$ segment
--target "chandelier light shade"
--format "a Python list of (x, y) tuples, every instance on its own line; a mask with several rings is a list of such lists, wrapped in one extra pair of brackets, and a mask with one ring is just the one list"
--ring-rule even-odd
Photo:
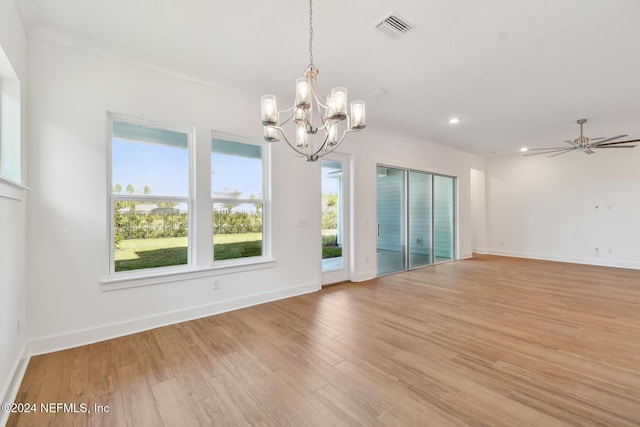
[[(313, 62), (313, 27), (312, 0), (309, 0), (309, 47), (310, 61), (304, 76), (297, 79), (295, 85), (295, 98), (292, 106), (284, 110), (278, 110), (276, 96), (269, 94), (261, 96), (262, 123), (264, 127), (264, 139), (269, 142), (284, 141), (295, 153), (309, 161), (315, 161), (336, 149), (343, 141), (347, 133), (363, 130), (366, 125), (365, 102), (360, 100), (352, 101), (348, 113), (347, 108), (348, 104), (347, 89), (342, 87), (334, 87), (324, 100), (324, 104), (318, 89), (317, 81), (318, 71)], [(286, 136), (288, 131), (291, 139)]]

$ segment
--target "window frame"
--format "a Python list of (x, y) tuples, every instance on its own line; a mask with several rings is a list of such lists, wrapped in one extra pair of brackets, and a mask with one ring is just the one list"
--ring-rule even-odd
[[(212, 130), (210, 136), (209, 144), (210, 148), (210, 155), (213, 154), (213, 146), (214, 140), (223, 140), (231, 142), (256, 146), (261, 148), (262, 174), (262, 191), (260, 199), (240, 199), (218, 198), (213, 196), (213, 188), (210, 188), (210, 196), (209, 205), (211, 209), (211, 238), (212, 242), (211, 246), (211, 266), (214, 268), (224, 268), (242, 266), (248, 266), (272, 261), (271, 248), (271, 183), (270, 179), (271, 175), (270, 169), (271, 165), (271, 153), (270, 149), (271, 145), (261, 140), (248, 138)], [(216, 261), (214, 250), (215, 234), (213, 220), (214, 210), (213, 203), (237, 202), (239, 201), (246, 203), (255, 203), (258, 201), (262, 203), (262, 255), (251, 257), (245, 257)], [(210, 164), (210, 172), (213, 173), (213, 164)]]
[[(195, 258), (195, 235), (194, 231), (196, 223), (194, 181), (196, 175), (195, 170), (195, 139), (196, 131), (194, 126), (179, 125), (152, 120), (137, 118), (131, 116), (107, 112), (107, 165), (108, 253), (108, 279), (104, 283), (112, 279), (117, 281), (128, 278), (140, 278), (175, 274), (176, 273), (193, 271), (196, 265)], [(112, 160), (113, 136), (113, 123), (125, 123), (187, 134), (188, 166), (188, 196), (164, 196), (137, 194), (133, 195), (113, 193), (113, 164)], [(183, 202), (187, 204), (188, 219), (187, 248), (187, 264), (115, 272), (115, 203), (120, 200), (141, 201), (153, 202), (158, 201)]]
[[(18, 200), (22, 200), (24, 190), (28, 189), (24, 184), (25, 177), (23, 167), (24, 148), (22, 138), (22, 84), (8, 56), (0, 44), (0, 197)], [(14, 168), (7, 167), (7, 163), (14, 164)]]

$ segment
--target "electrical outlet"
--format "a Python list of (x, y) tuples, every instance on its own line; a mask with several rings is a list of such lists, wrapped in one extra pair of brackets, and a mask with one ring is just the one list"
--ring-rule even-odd
[(219, 290), (220, 288), (220, 282), (222, 281), (218, 280), (214, 280), (213, 285), (213, 286), (212, 290)]
[(598, 257), (600, 256), (599, 248), (595, 248), (595, 256)]

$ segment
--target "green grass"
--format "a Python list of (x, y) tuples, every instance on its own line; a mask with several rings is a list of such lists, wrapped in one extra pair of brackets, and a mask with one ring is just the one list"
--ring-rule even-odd
[[(168, 238), (129, 239), (121, 241), (115, 252), (115, 272), (172, 266), (188, 264), (187, 237)], [(243, 234), (228, 234), (216, 235), (214, 241), (214, 260), (217, 261), (258, 256), (262, 255), (262, 233), (245, 233)], [(342, 248), (337, 246), (335, 235), (326, 235), (323, 230), (323, 237), (322, 258), (342, 257)]]
[(322, 258), (325, 259), (329, 258), (342, 257), (342, 247), (337, 245), (337, 230), (322, 229)]
[[(115, 272), (180, 265), (187, 264), (187, 237), (182, 237), (166, 238), (132, 239), (121, 241), (115, 252)], [(258, 256), (262, 255), (262, 233), (246, 233), (240, 234), (216, 235), (214, 249), (214, 257), (216, 261), (246, 257)]]

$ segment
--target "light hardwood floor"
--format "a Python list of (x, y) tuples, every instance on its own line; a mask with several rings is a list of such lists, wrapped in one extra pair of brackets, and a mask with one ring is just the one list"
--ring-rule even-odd
[(436, 426), (551, 426), (574, 425), (621, 426), (640, 425), (640, 271), (477, 255), (475, 258), (407, 272), (362, 283), (336, 285), (315, 293), (166, 327), (108, 341), (32, 358), (18, 395), (17, 402), (55, 402), (109, 405), (110, 413), (70, 414), (12, 414), (8, 426), (46, 425), (167, 426), (253, 425)]

